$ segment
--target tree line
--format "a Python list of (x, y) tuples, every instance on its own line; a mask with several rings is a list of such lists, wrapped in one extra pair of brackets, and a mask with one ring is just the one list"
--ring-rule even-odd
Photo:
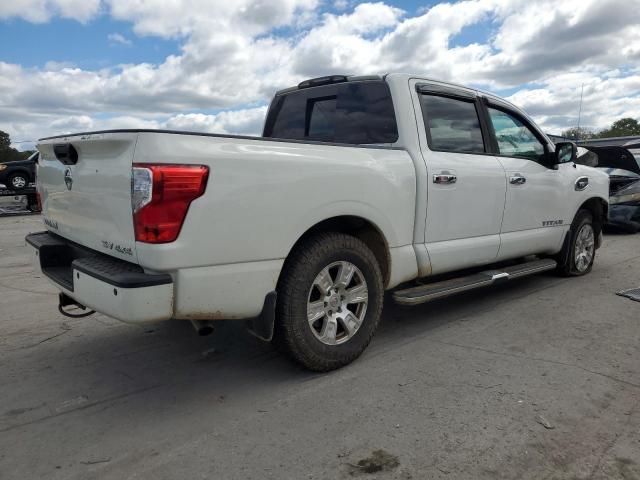
[(19, 151), (11, 147), (11, 142), (10, 135), (4, 131), (0, 130), (0, 163), (4, 163), (8, 162), (21, 160), (26, 159), (35, 152), (33, 150)]
[(596, 132), (592, 129), (587, 127), (572, 127), (562, 132), (562, 136), (567, 138), (581, 140), (616, 137), (640, 135), (640, 123), (635, 118), (622, 118), (612, 123), (610, 127)]

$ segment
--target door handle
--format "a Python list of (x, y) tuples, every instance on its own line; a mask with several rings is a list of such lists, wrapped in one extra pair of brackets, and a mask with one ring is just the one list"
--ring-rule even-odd
[(526, 179), (524, 176), (517, 174), (518, 175), (511, 176), (510, 179), (510, 183), (514, 185), (521, 185), (526, 183)]
[(440, 184), (451, 184), (456, 183), (457, 180), (457, 176), (452, 174), (446, 173), (441, 173), (439, 174), (434, 174), (433, 177), (433, 183)]

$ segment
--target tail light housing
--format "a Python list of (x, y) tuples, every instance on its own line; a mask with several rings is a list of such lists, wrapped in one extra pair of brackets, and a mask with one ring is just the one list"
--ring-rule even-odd
[(187, 214), (191, 202), (204, 194), (209, 174), (209, 167), (200, 165), (137, 164), (133, 164), (132, 173), (132, 207), (135, 235), (136, 241), (156, 244), (174, 242), (179, 234)]

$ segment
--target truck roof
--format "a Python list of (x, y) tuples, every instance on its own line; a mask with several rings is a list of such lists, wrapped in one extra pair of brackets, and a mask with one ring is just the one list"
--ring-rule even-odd
[(275, 93), (276, 96), (307, 88), (338, 83), (361, 81), (381, 80), (402, 81), (408, 81), (411, 79), (417, 79), (445, 86), (449, 86), (478, 93), (507, 104), (521, 111), (518, 107), (505, 99), (494, 94), (488, 91), (467, 86), (453, 82), (441, 80), (422, 75), (398, 72), (400, 73), (389, 73), (377, 75), (354, 75), (338, 74), (308, 79), (301, 82), (297, 85), (280, 90)]

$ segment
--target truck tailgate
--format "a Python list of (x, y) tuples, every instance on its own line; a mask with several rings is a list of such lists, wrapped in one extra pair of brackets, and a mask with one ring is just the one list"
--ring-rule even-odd
[[(38, 188), (41, 196), (43, 220), (50, 231), (84, 246), (127, 261), (137, 263), (134, 228), (132, 219), (131, 192), (132, 163), (138, 134), (134, 132), (109, 132), (43, 139), (37, 144), (41, 155), (38, 173)], [(72, 146), (77, 154), (77, 162), (69, 161), (65, 164), (57, 158), (54, 146), (58, 146), (58, 157), (61, 150)]]

